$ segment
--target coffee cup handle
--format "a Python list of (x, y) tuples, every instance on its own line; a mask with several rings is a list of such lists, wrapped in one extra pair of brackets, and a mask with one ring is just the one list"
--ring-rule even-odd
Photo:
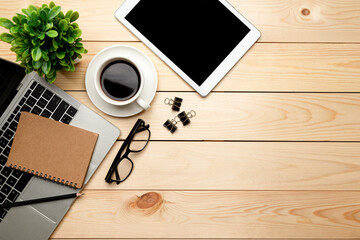
[(150, 105), (140, 98), (139, 97), (136, 101), (140, 107), (141, 107), (145, 110), (147, 110), (150, 106)]

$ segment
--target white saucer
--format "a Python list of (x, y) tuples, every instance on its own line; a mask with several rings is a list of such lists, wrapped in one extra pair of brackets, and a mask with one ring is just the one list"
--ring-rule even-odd
[(96, 107), (106, 114), (117, 117), (127, 117), (135, 115), (145, 110), (142, 108), (135, 102), (129, 104), (124, 106), (115, 106), (108, 103), (100, 97), (95, 88), (95, 73), (102, 63), (109, 59), (122, 57), (121, 58), (132, 60), (136, 63), (143, 73), (144, 77), (144, 87), (140, 95), (144, 101), (150, 104), (155, 96), (158, 81), (157, 74), (155, 67), (151, 60), (141, 51), (133, 47), (125, 45), (116, 45), (104, 49), (97, 54), (92, 60), (88, 66), (85, 79), (85, 83), (88, 96)]

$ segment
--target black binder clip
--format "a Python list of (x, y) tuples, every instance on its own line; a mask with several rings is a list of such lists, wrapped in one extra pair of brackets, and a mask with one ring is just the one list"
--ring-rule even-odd
[(191, 111), (187, 113), (184, 111), (178, 114), (177, 116), (183, 124), (185, 126), (191, 123), (190, 118), (192, 118), (196, 116), (196, 112), (193, 110), (191, 110)]
[(181, 98), (176, 97), (173, 99), (166, 98), (164, 101), (165, 104), (168, 105), (172, 106), (172, 108), (171, 109), (175, 111), (180, 111), (180, 109), (183, 99)]
[(162, 125), (165, 127), (173, 134), (177, 129), (177, 125), (176, 127), (177, 122), (174, 118), (173, 120), (168, 120)]

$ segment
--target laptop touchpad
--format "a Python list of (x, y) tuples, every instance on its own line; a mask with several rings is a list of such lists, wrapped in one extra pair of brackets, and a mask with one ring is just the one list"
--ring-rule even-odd
[[(29, 200), (34, 199), (54, 196), (66, 194), (74, 193), (78, 192), (78, 190), (59, 184), (51, 182), (51, 181), (36, 177), (34, 177), (33, 181), (25, 191), (20, 198), (22, 200)], [(64, 216), (74, 200), (75, 199), (66, 199), (64, 200), (60, 200), (49, 202), (35, 204), (31, 205), (34, 208), (55, 222), (59, 222)]]
[[(0, 225), (0, 240), (8, 240), (31, 239), (47, 239), (48, 237), (56, 226), (56, 224), (48, 219), (40, 213), (33, 209), (28, 206), (23, 206), (19, 207), (15, 207), (11, 209), (6, 217)], [(31, 222), (31, 224), (28, 223)]]

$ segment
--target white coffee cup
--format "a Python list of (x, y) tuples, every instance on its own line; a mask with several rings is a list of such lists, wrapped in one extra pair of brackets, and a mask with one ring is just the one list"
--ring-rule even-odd
[[(143, 100), (140, 95), (144, 87), (144, 79), (142, 71), (138, 66), (135, 61), (118, 57), (120, 58), (112, 58), (107, 60), (103, 62), (99, 68), (95, 71), (95, 88), (100, 97), (105, 101), (110, 104), (117, 106), (123, 106), (128, 105), (134, 102), (136, 102), (139, 106), (145, 110), (149, 108), (151, 106)], [(101, 85), (101, 75), (104, 69), (110, 64), (118, 61), (123, 61), (128, 63), (137, 69), (138, 72), (140, 76), (140, 85), (135, 95), (130, 98), (131, 99), (123, 100), (116, 100), (108, 96), (104, 91)]]

